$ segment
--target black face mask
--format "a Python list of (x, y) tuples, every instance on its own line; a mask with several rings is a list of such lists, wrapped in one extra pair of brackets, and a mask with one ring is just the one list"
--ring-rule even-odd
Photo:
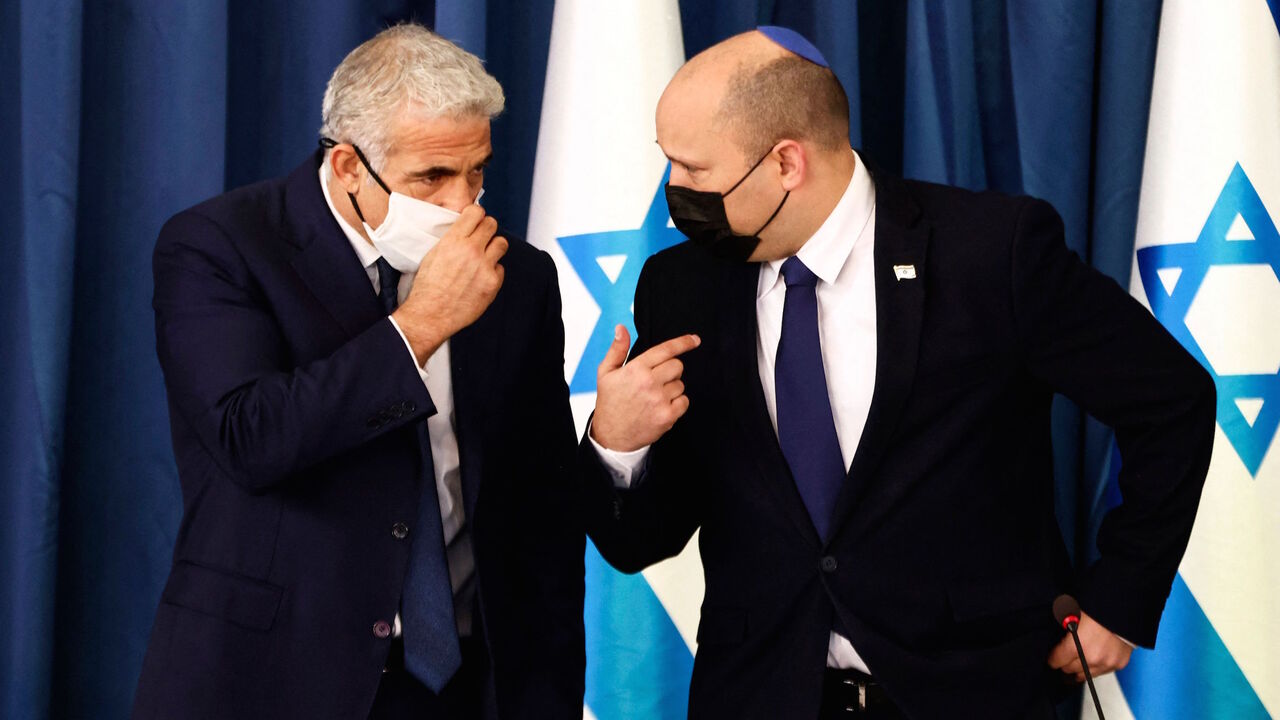
[(676, 227), (693, 242), (707, 248), (713, 255), (727, 260), (746, 261), (761, 241), (758, 236), (776, 217), (789, 196), (788, 190), (773, 213), (757, 231), (750, 235), (741, 235), (734, 233), (727, 218), (724, 199), (741, 185), (768, 156), (767, 152), (748, 170), (746, 174), (725, 193), (698, 191), (686, 187), (672, 186), (669, 182), (665, 187), (669, 213)]

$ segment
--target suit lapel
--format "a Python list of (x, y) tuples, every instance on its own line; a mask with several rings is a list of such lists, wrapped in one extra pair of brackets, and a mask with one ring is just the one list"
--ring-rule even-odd
[(300, 249), (290, 263), (311, 293), (343, 330), (348, 339), (366, 330), (384, 314), (366, 272), (331, 212), (321, 191), (318, 174), (321, 155), (317, 153), (291, 174), (287, 181), (285, 208), (292, 234), (291, 242)]
[[(853, 510), (867, 491), (877, 467), (900, 419), (913, 385), (923, 316), (927, 267), (928, 223), (900, 181), (876, 173), (877, 211), (873, 259), (875, 284), (877, 335), (875, 386), (867, 420), (846, 480), (837, 499), (831, 539), (839, 535)], [(915, 276), (900, 279), (894, 267), (912, 266)]]
[(718, 323), (722, 331), (718, 335), (717, 366), (724, 369), (725, 394), (729, 399), (730, 411), (745, 437), (744, 450), (752, 456), (760, 472), (762, 481), (773, 496), (776, 504), (809, 542), (815, 546), (820, 545), (820, 539), (795, 484), (781, 450), (769, 416), (759, 375), (756, 344), (757, 334), (756, 299), (760, 265), (752, 263), (731, 264), (724, 263), (724, 283), (719, 298)]

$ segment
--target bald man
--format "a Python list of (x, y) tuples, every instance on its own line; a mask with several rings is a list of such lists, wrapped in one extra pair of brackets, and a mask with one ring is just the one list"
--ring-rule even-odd
[[(690, 698), (690, 718), (949, 717), (1052, 718), (1054, 699), (1083, 678), (1074, 645), (1051, 615), (1055, 595), (1074, 592), (1084, 610), (1079, 631), (1089, 665), (1099, 674), (1125, 666), (1133, 643), (1152, 647), (1161, 612), (1190, 532), (1213, 440), (1215, 395), (1210, 378), (1137, 302), (1066, 249), (1060, 219), (1044, 201), (905, 181), (871, 170), (849, 146), (847, 97), (817, 49), (790, 30), (765, 28), (727, 40), (692, 59), (672, 80), (657, 106), (658, 143), (672, 162), (667, 195), (673, 221), (691, 240), (650, 258), (639, 281), (634, 307), (638, 340), (624, 365), (630, 340), (623, 327), (599, 369), (596, 413), (579, 451), (589, 533), (607, 561), (631, 573), (678, 553), (698, 527), (706, 584)], [(1058, 391), (1113, 427), (1124, 462), (1119, 481), (1125, 501), (1109, 513), (1099, 535), (1100, 559), (1083, 575), (1073, 571), (1054, 516), (1049, 403)]]

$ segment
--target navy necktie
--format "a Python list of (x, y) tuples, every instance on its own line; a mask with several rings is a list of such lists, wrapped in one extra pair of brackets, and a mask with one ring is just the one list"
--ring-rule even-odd
[(820, 346), (816, 292), (817, 276), (795, 256), (782, 263), (781, 272), (787, 287), (784, 305), (781, 335), (777, 351), (775, 369), (777, 426), (780, 445), (800, 494), (819, 536), (828, 539), (832, 511), (841, 485), (846, 475), (831, 408)]
[[(401, 614), (406, 669), (429, 688), (438, 694), (461, 666), (461, 652), (456, 626), (452, 589), (446, 556), (430, 441), (426, 421), (420, 421), (417, 427), (423, 474), (419, 511), (414, 526), (407, 574), (402, 591)], [(391, 314), (398, 306), (398, 284), (401, 274), (380, 257), (376, 262), (379, 275), (379, 298), (386, 313)]]
[(374, 262), (378, 271), (379, 291), (379, 299), (386, 314), (391, 314), (398, 307), (398, 286), (401, 273), (390, 265), (384, 258), (380, 257)]

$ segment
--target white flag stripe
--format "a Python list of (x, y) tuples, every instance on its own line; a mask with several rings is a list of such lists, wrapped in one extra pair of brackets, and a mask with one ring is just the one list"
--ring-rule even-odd
[(696, 652), (696, 637), (700, 614), (700, 605), (705, 592), (705, 584), (698, 551), (699, 532), (696, 531), (681, 553), (675, 557), (644, 570), (643, 575), (653, 591), (666, 609), (677, 629), (692, 652)]
[(684, 60), (677, 0), (647, 0), (639, 2), (558, 1), (555, 6), (531, 198), (528, 240), (554, 257), (559, 270), (566, 321), (566, 372), (572, 378), (599, 313), (599, 308), (568, 263), (556, 241), (558, 237), (641, 226), (667, 164), (657, 145), (654, 112), (663, 88)]
[(1280, 633), (1276, 597), (1280, 587), (1280, 562), (1276, 562), (1280, 546), (1280, 469), (1277, 465), (1277, 452), (1271, 452), (1256, 477), (1252, 477), (1220, 429), (1216, 432), (1214, 453), (1189, 546), (1180, 569), (1184, 581), (1264, 705), (1274, 714), (1280, 707), (1280, 656), (1276, 656)]
[[(1209, 3), (1198, 0), (1166, 0), (1162, 11), (1136, 240), (1136, 248), (1196, 241), (1237, 162), (1274, 219), (1280, 211), (1280, 36), (1266, 0), (1231, 0)], [(1253, 476), (1220, 427), (1216, 435), (1213, 459), (1189, 546), (1180, 571), (1189, 589), (1263, 704), (1274, 714), (1280, 711), (1280, 620), (1275, 599), (1280, 585), (1280, 467), (1275, 444)], [(1273, 372), (1280, 359), (1280, 303), (1265, 300), (1274, 292), (1280, 299), (1280, 282), (1268, 266), (1220, 265), (1211, 267), (1186, 316), (1187, 327), (1218, 375)], [(1253, 242), (1258, 232), (1237, 215), (1223, 239), (1242, 244)], [(1134, 295), (1149, 306), (1136, 261), (1130, 284)], [(1161, 272), (1160, 281), (1169, 292), (1187, 277), (1185, 273)]]
[[(1136, 720), (1129, 707), (1115, 674), (1109, 674), (1095, 679), (1095, 686), (1106, 715), (1107, 720)], [(1086, 687), (1084, 693), (1081, 720), (1098, 720), (1098, 715)]]
[(570, 400), (571, 409), (574, 417), (577, 435), (581, 439), (586, 431), (586, 424), (590, 416), (594, 409), (596, 393), (580, 393), (571, 395)]
[[(1197, 0), (1169, 0), (1163, 4), (1139, 208), (1138, 246), (1194, 241), (1236, 161), (1240, 163), (1271, 212), (1275, 213), (1280, 194), (1280, 35), (1265, 0), (1230, 0), (1208, 3)], [(1139, 299), (1145, 302), (1135, 264), (1131, 285)]]
[[(632, 287), (645, 254), (672, 240), (673, 232), (662, 229), (661, 237), (649, 237), (653, 225), (644, 226), (668, 164), (656, 142), (654, 113), (663, 88), (684, 60), (677, 0), (629, 0), (621, 3), (592, 0), (557, 0), (554, 11), (527, 236), (531, 243), (551, 254), (558, 267), (564, 311), (566, 380), (577, 378), (570, 401), (579, 437), (584, 431), (597, 396), (582, 379), (594, 377), (601, 339), (600, 331), (612, 336), (612, 328), (596, 328), (604, 311), (609, 313), (608, 323), (624, 321)], [(606, 572), (603, 586), (588, 587), (589, 606), (602, 600), (616, 611), (666, 612), (683, 642), (693, 651), (704, 584), (695, 537), (678, 557), (646, 569), (642, 575), (654, 597), (642, 591), (610, 596), (606, 587), (637, 587), (632, 582), (618, 583)], [(587, 617), (589, 657), (606, 687), (587, 687), (587, 697), (601, 703), (596, 712), (630, 717), (652, 711), (653, 698), (619, 701), (635, 690), (615, 685), (628, 681), (615, 673), (649, 654), (643, 638), (627, 638), (630, 645), (615, 647), (607, 620)], [(646, 664), (641, 675), (669, 670), (676, 694), (686, 691), (688, 681), (686, 662), (670, 669)], [(675, 635), (664, 626), (653, 646), (668, 654)], [(594, 718), (591, 708), (584, 708), (584, 718)], [(583, 358), (590, 341), (593, 357)], [(592, 555), (587, 563), (601, 562)]]

